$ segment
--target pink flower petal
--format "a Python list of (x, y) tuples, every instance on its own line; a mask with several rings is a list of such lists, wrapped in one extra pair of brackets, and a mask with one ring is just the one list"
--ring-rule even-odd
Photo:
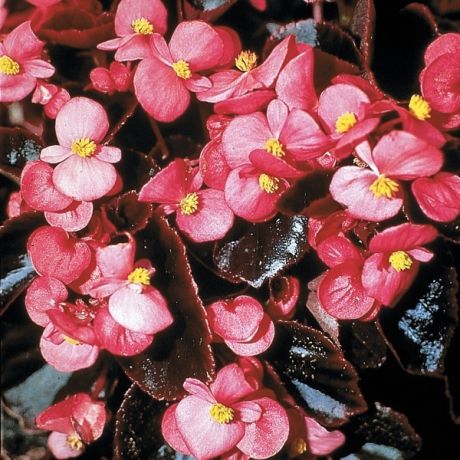
[(358, 263), (362, 261), (362, 257), (358, 249), (346, 238), (342, 236), (332, 236), (325, 239), (318, 244), (317, 251), (319, 257), (330, 268), (341, 264), (349, 260), (356, 260)]
[(116, 147), (106, 146), (102, 146), (100, 150), (96, 153), (95, 158), (97, 158), (102, 161), (110, 163), (115, 163), (121, 160), (121, 151), (120, 149)]
[(234, 30), (228, 27), (224, 26), (217, 26), (213, 28), (219, 35), (223, 43), (223, 53), (218, 65), (220, 69), (221, 68), (230, 67), (233, 65), (235, 59), (241, 50), (242, 46), (240, 41), (239, 36)]
[(261, 418), (262, 414), (262, 408), (256, 403), (252, 401), (241, 401), (241, 402), (234, 404), (233, 408), (238, 412), (239, 419), (245, 423), (252, 423), (256, 422)]
[(4, 75), (0, 73), (0, 102), (9, 102), (20, 101), (33, 91), (36, 85), (36, 78), (28, 74), (20, 74), (13, 76)]
[(27, 290), (25, 301), (25, 305), (28, 313), (32, 321), (41, 326), (45, 327), (50, 322), (49, 317), (46, 312), (51, 309), (56, 309), (60, 303), (66, 301), (68, 294), (65, 285), (59, 280), (46, 276), (36, 277)]
[(247, 379), (243, 368), (236, 364), (230, 364), (220, 369), (214, 382), (209, 386), (217, 401), (221, 402), (222, 404), (230, 406), (254, 392), (254, 388)]
[(178, 403), (176, 403), (167, 408), (163, 416), (161, 426), (162, 434), (168, 444), (173, 447), (173, 449), (183, 454), (187, 455), (191, 455), (191, 453), (185, 442), (181, 433), (177, 425), (175, 413)]
[(45, 218), (50, 226), (59, 227), (68, 232), (74, 232), (79, 231), (86, 227), (90, 221), (93, 213), (93, 202), (78, 201), (74, 201), (70, 206), (63, 210), (54, 212), (46, 211), (44, 212)]
[(408, 251), (408, 254), (413, 258), (421, 262), (429, 262), (434, 256), (434, 254), (430, 251), (424, 248), (416, 248)]
[(125, 328), (115, 321), (110, 314), (107, 307), (98, 311), (94, 321), (94, 330), (100, 344), (101, 348), (107, 349), (112, 354), (123, 356), (132, 356), (140, 353), (152, 344), (153, 339), (153, 335), (138, 333)]
[(200, 157), (200, 172), (203, 177), (204, 183), (209, 187), (220, 190), (224, 189), (227, 177), (231, 170), (225, 159), (222, 143), (220, 138), (214, 138), (207, 144), (205, 146), (201, 152)]
[(211, 26), (204, 22), (200, 21), (185, 21), (178, 24), (170, 40), (169, 47), (173, 58), (175, 62), (181, 59), (189, 63), (192, 72), (196, 72), (214, 67), (221, 61), (224, 48), (223, 42), (219, 35)]
[(32, 161), (27, 163), (23, 170), (21, 177), (21, 191), (24, 201), (33, 208), (40, 211), (59, 211), (65, 209), (73, 202), (72, 198), (68, 197), (57, 190), (54, 185), (52, 179), (53, 169), (47, 164), (40, 161)]
[(190, 102), (190, 96), (188, 91), (179, 77), (175, 74), (174, 70), (154, 58), (142, 60), (137, 68), (134, 78), (134, 83), (135, 93), (142, 106), (151, 116), (157, 120), (165, 122), (170, 122), (174, 120), (184, 113)]
[(298, 170), (283, 158), (278, 158), (269, 153), (266, 150), (258, 149), (251, 152), (249, 156), (250, 161), (256, 169), (275, 177), (292, 178), (297, 178), (305, 175), (304, 171)]
[(108, 131), (109, 123), (106, 111), (99, 103), (84, 97), (75, 97), (66, 103), (59, 112), (56, 118), (56, 134), (60, 145), (64, 147), (70, 147), (74, 141), (84, 138), (88, 138), (97, 144), (100, 143)]
[(126, 280), (133, 269), (136, 248), (135, 241), (131, 238), (129, 238), (129, 242), (116, 244), (98, 248), (96, 251), (96, 258), (97, 264), (101, 271), (103, 277), (109, 278), (113, 278), (121, 280)]
[(339, 169), (333, 176), (330, 186), (330, 191), (334, 200), (346, 206), (348, 211), (353, 217), (373, 221), (381, 221), (394, 216), (399, 212), (403, 202), (400, 191), (392, 198), (388, 198), (384, 196), (380, 197), (375, 196), (370, 187), (377, 178), (374, 172), (354, 166), (347, 166)]
[(83, 158), (77, 155), (72, 155), (57, 166), (54, 171), (53, 176), (53, 181), (57, 189), (64, 194), (73, 198), (78, 201), (92, 201), (105, 195), (112, 189), (116, 182), (117, 178), (117, 174), (115, 169), (112, 164), (102, 161), (95, 157)]
[(22, 62), (31, 59), (39, 58), (45, 43), (39, 40), (32, 30), (31, 25), (31, 21), (27, 21), (22, 23), (7, 35), (3, 43), (5, 52), (5, 54), (18, 61)]
[(55, 74), (55, 67), (47, 62), (43, 60), (39, 59), (32, 59), (34, 60), (29, 60), (23, 63), (23, 71), (29, 74), (36, 78), (48, 78)]
[(244, 427), (243, 423), (239, 421), (235, 421), (225, 424), (220, 424), (211, 417), (210, 413), (211, 403), (204, 401), (196, 396), (188, 396), (179, 403), (176, 408), (176, 416), (177, 426), (183, 437), (185, 443), (194, 457), (199, 460), (215, 458), (225, 453), (231, 449), (240, 441), (244, 434)]
[(460, 34), (451, 32), (441, 35), (429, 45), (425, 52), (424, 59), (427, 66), (436, 59), (440, 56), (449, 53), (455, 54), (460, 52)]
[(139, 293), (128, 285), (115, 292), (109, 299), (109, 311), (115, 321), (124, 327), (132, 331), (145, 334), (155, 334), (165, 329), (172, 324), (173, 319), (168, 309), (166, 301), (159, 291), (151, 287), (147, 287), (144, 291)]
[(279, 452), (287, 440), (289, 432), (289, 423), (286, 411), (280, 404), (272, 399), (265, 397), (251, 401), (257, 404), (262, 408), (262, 416), (257, 422), (246, 425), (245, 433), (243, 439), (236, 445), (240, 450), (251, 458), (258, 459), (264, 459), (272, 456)]
[(131, 25), (134, 20), (144, 18), (151, 22), (155, 33), (164, 34), (167, 29), (167, 10), (161, 0), (150, 0), (146, 2), (143, 0), (122, 0), (118, 6), (115, 18), (115, 30), (118, 36), (122, 36), (133, 33)]
[(192, 74), (191, 78), (184, 81), (184, 84), (187, 89), (192, 92), (199, 93), (207, 90), (212, 87), (212, 82), (206, 77), (202, 76), (198, 74)]
[(218, 301), (213, 303), (207, 307), (207, 314), (209, 323), (212, 331), (216, 333), (225, 340), (230, 340), (245, 341), (251, 339), (257, 331), (264, 316), (264, 311), (262, 305), (255, 299), (249, 296), (242, 295), (232, 299)]
[(345, 442), (345, 436), (339, 430), (329, 431), (312, 418), (308, 417), (305, 417), (305, 421), (307, 429), (307, 433), (308, 445), (313, 455), (325, 456), (330, 454)]
[(199, 380), (192, 378), (187, 378), (183, 385), (184, 389), (190, 394), (198, 397), (206, 401), (211, 403), (215, 403), (216, 401), (215, 397), (212, 394), (210, 390), (204, 383)]
[(62, 162), (73, 154), (69, 147), (63, 147), (59, 145), (55, 145), (46, 147), (41, 151), (40, 155), (40, 159), (45, 162), (53, 164)]
[(373, 158), (380, 172), (394, 178), (405, 180), (412, 180), (418, 177), (425, 176), (430, 176), (437, 173), (443, 165), (443, 156), (441, 151), (437, 148), (416, 137), (410, 133), (402, 131), (392, 131), (380, 139), (373, 151)]
[(275, 335), (275, 329), (274, 324), (269, 315), (265, 314), (261, 322), (258, 330), (254, 337), (247, 341), (237, 341), (225, 340), (226, 345), (236, 354), (240, 356), (255, 356), (264, 352), (271, 346)]
[(56, 432), (54, 431), (49, 435), (48, 440), (48, 446), (51, 452), (56, 459), (64, 459), (76, 457), (80, 456), (83, 453), (84, 449), (79, 450), (71, 447), (67, 440), (68, 434)]
[(276, 85), (276, 91), (279, 98), (288, 105), (290, 110), (295, 108), (309, 111), (314, 109), (318, 103), (318, 99), (315, 91), (313, 78), (314, 72), (314, 63), (313, 48), (307, 47), (305, 51), (289, 62), (280, 73)]
[(249, 162), (249, 155), (251, 151), (258, 149), (264, 149), (266, 141), (273, 137), (266, 118), (262, 113), (258, 112), (248, 115), (238, 116), (231, 121), (223, 133), (222, 142), (224, 153), (227, 163), (233, 169)]
[(272, 99), (276, 98), (276, 93), (272, 90), (260, 90), (239, 96), (235, 96), (219, 102), (214, 105), (214, 111), (218, 114), (232, 114), (243, 115), (253, 113), (264, 109)]
[(115, 59), (120, 62), (131, 61), (150, 58), (152, 54), (150, 46), (150, 40), (148, 36), (140, 35), (134, 34), (136, 35), (131, 35), (130, 39), (123, 42), (118, 48), (115, 54)]
[(199, 242), (213, 241), (223, 238), (233, 225), (234, 217), (233, 213), (227, 204), (222, 191), (211, 189), (206, 189), (198, 192), (198, 207), (197, 211), (189, 215), (184, 214), (178, 209), (176, 216), (177, 225), (192, 241)]
[(318, 297), (321, 304), (328, 314), (338, 319), (357, 319), (365, 315), (371, 309), (375, 302), (374, 298), (370, 297), (371, 293), (366, 293), (361, 282), (361, 267), (352, 261), (339, 265), (327, 271), (325, 276), (321, 280), (318, 287)]
[(280, 99), (276, 99), (271, 101), (267, 108), (267, 112), (266, 114), (269, 128), (274, 138), (278, 139), (288, 116), (288, 108)]
[(135, 37), (134, 33), (129, 35), (125, 36), (122, 38), (117, 38), (105, 41), (97, 45), (97, 49), (99, 49), (105, 51), (112, 51), (116, 50), (126, 44)]
[(460, 176), (449, 173), (443, 172), (431, 178), (419, 178), (412, 183), (412, 192), (425, 215), (434, 220), (440, 222), (447, 222), (455, 220), (460, 213)]

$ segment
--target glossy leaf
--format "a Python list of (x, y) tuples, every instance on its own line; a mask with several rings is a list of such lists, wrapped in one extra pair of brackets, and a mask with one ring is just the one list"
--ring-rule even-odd
[(140, 354), (132, 357), (119, 359), (127, 375), (145, 391), (157, 399), (173, 400), (185, 394), (182, 385), (185, 379), (191, 377), (204, 381), (210, 380), (214, 371), (214, 362), (210, 346), (211, 339), (203, 305), (197, 294), (197, 287), (193, 279), (183, 243), (177, 233), (172, 229), (164, 218), (155, 213), (149, 225), (136, 236), (140, 250), (137, 256), (149, 258), (158, 269), (153, 278), (153, 285), (158, 287), (165, 298), (174, 318), (174, 323), (169, 328), (155, 336), (153, 343), (149, 348)]
[(307, 236), (307, 218), (302, 216), (279, 216), (266, 223), (251, 225), (244, 235), (236, 239), (228, 237), (216, 245), (214, 253), (214, 262), (222, 277), (235, 283), (246, 282), (257, 289), (268, 279), (280, 274), (288, 267), (299, 261), (308, 249)]
[(336, 346), (322, 333), (310, 327), (288, 321), (278, 323), (277, 334), (277, 346), (268, 359), (274, 366), (287, 388), (300, 406), (304, 408), (308, 415), (312, 416), (323, 425), (330, 426), (337, 426), (346, 422), (351, 416), (364, 412), (367, 407), (357, 383), (358, 376), (354, 368), (344, 357), (340, 349)]

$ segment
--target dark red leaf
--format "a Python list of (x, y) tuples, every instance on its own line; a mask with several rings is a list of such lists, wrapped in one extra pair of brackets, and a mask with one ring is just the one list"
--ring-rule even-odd
[(244, 235), (236, 239), (229, 237), (216, 244), (214, 255), (214, 262), (223, 278), (235, 283), (246, 282), (257, 289), (268, 279), (281, 273), (288, 267), (296, 263), (306, 252), (308, 248), (307, 237), (307, 218), (303, 216), (279, 216), (266, 223), (251, 225)]
[(374, 0), (358, 0), (355, 6), (351, 20), (350, 27), (353, 34), (357, 35), (360, 39), (359, 47), (366, 63), (370, 64), (372, 58), (374, 43), (373, 43), (375, 28), (375, 11)]
[(358, 376), (353, 366), (346, 360), (338, 347), (322, 333), (310, 327), (294, 322), (287, 321), (278, 323), (277, 334), (277, 346), (268, 358), (280, 375), (281, 379), (297, 402), (310, 415), (326, 426), (337, 426), (346, 422), (352, 416), (363, 412), (368, 408), (357, 383)]
[(192, 277), (185, 247), (177, 233), (172, 229), (164, 218), (155, 213), (148, 226), (136, 235), (140, 250), (138, 256), (149, 258), (158, 270), (153, 279), (153, 284), (158, 287), (167, 300), (170, 309), (174, 317), (173, 325), (155, 337), (153, 344), (141, 354), (128, 358), (119, 359), (127, 375), (145, 391), (157, 399), (173, 400), (185, 394), (182, 385), (185, 379), (191, 377), (207, 382), (212, 378), (214, 371), (214, 361), (210, 346), (211, 337), (205, 316), (205, 311), (197, 292), (197, 287)]

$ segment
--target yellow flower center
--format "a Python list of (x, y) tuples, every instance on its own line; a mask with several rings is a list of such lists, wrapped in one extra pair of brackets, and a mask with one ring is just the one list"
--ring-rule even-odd
[(384, 197), (388, 198), (392, 198), (399, 189), (399, 184), (395, 181), (391, 179), (386, 177), (385, 175), (381, 174), (371, 185), (369, 188), (374, 194), (378, 198)]
[(262, 190), (268, 193), (275, 193), (279, 188), (279, 179), (275, 177), (270, 176), (266, 174), (261, 174), (259, 177), (259, 185)]
[(257, 55), (251, 51), (247, 50), (245, 51), (241, 51), (235, 59), (235, 65), (241, 72), (246, 72), (251, 70), (257, 66)]
[(420, 120), (425, 120), (431, 117), (431, 108), (428, 102), (422, 97), (420, 95), (414, 94), (411, 98), (409, 102), (409, 109), (411, 114), (415, 117)]
[(154, 28), (151, 22), (147, 19), (143, 17), (134, 20), (131, 24), (131, 26), (134, 32), (140, 34), (145, 35), (149, 35), (153, 33), (154, 32)]
[(299, 437), (294, 440), (294, 441), (291, 447), (292, 454), (295, 456), (304, 454), (308, 450), (308, 446), (306, 442), (303, 438)]
[(81, 345), (81, 342), (77, 340), (72, 338), (65, 335), (63, 335), (63, 337), (64, 341), (72, 345), (78, 346), (76, 345)]
[(68, 435), (66, 439), (67, 444), (73, 449), (79, 451), (83, 449), (84, 445), (81, 439), (77, 434), (73, 433), (73, 434)]
[(11, 57), (4, 55), (0, 57), (0, 73), (7, 75), (15, 75), (19, 74), (20, 70), (20, 66), (18, 62), (14, 61)]
[(192, 75), (188, 62), (184, 60), (181, 59), (176, 62), (172, 64), (172, 66), (176, 74), (179, 78), (186, 79), (190, 79)]
[(146, 268), (138, 267), (133, 270), (128, 276), (128, 281), (135, 284), (144, 285), (146, 286), (150, 284), (150, 277), (149, 272)]
[(285, 153), (283, 149), (283, 145), (279, 140), (274, 138), (271, 138), (267, 140), (265, 145), (265, 149), (274, 156), (278, 158), (282, 157), (286, 154)]
[(181, 200), (179, 205), (180, 209), (180, 212), (184, 215), (189, 215), (193, 214), (197, 211), (198, 207), (199, 201), (197, 193), (189, 193)]
[(210, 408), (209, 412), (211, 416), (214, 420), (220, 424), (227, 424), (232, 421), (234, 417), (234, 410), (224, 405), (219, 403), (214, 403)]
[(346, 112), (341, 115), (338, 118), (335, 125), (337, 133), (342, 134), (348, 132), (352, 127), (356, 125), (357, 121), (356, 115), (350, 112)]
[(92, 156), (95, 152), (97, 147), (95, 142), (87, 138), (82, 138), (77, 140), (72, 143), (71, 148), (72, 152), (78, 155), (83, 158)]
[(394, 269), (398, 272), (410, 269), (413, 263), (413, 261), (409, 254), (404, 251), (396, 251), (391, 254), (389, 258), (389, 262)]

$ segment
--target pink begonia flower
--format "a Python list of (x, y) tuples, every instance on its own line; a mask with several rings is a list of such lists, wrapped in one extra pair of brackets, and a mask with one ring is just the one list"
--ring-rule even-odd
[(39, 7), (43, 7), (50, 6), (54, 4), (58, 3), (62, 0), (25, 0), (29, 3), (35, 6)]
[(35, 87), (38, 78), (49, 78), (54, 74), (55, 68), (50, 64), (40, 58), (44, 46), (44, 42), (40, 41), (32, 31), (30, 21), (26, 21), (15, 28), (4, 40), (0, 45), (0, 102), (11, 102), (21, 100), (31, 93)]
[(63, 372), (71, 372), (90, 367), (95, 363), (99, 353), (99, 344), (92, 326), (85, 323), (81, 324), (78, 319), (67, 313), (59, 309), (51, 309), (47, 311), (50, 321), (44, 330), (40, 342), (40, 350), (44, 359), (57, 370)]
[(353, 217), (373, 221), (381, 221), (394, 216), (399, 212), (403, 202), (403, 194), (398, 180), (410, 181), (420, 177), (431, 176), (439, 171), (443, 162), (443, 155), (440, 150), (409, 133), (402, 131), (393, 131), (381, 137), (371, 153), (368, 143), (361, 144), (356, 150), (359, 156), (369, 167), (364, 169), (357, 166), (347, 166), (339, 168), (333, 177), (330, 186), (330, 192), (336, 201), (347, 207), (347, 210)]
[(285, 410), (277, 401), (266, 396), (266, 392), (256, 392), (246, 379), (243, 370), (236, 364), (230, 364), (220, 370), (215, 380), (209, 387), (197, 379), (186, 379), (184, 387), (189, 394), (181, 401), (169, 407), (164, 415), (162, 423), (162, 433), (166, 440), (174, 449), (187, 455), (192, 455), (199, 460), (211, 459), (222, 455), (233, 454), (236, 447), (243, 454), (255, 459), (269, 458), (279, 452), (287, 439), (289, 430), (288, 418)]
[(414, 107), (419, 115), (426, 119), (433, 115), (433, 120), (436, 124), (436, 118), (440, 118), (441, 124), (447, 129), (453, 129), (460, 126), (460, 61), (458, 58), (460, 51), (460, 33), (447, 33), (437, 38), (427, 49), (424, 57), (426, 66), (422, 71), (420, 75), (420, 82), (423, 99), (420, 95), (414, 103)]
[(255, 299), (249, 296), (242, 295), (232, 299), (227, 299), (212, 303), (207, 308), (207, 315), (211, 331), (223, 340), (228, 347), (236, 354), (240, 356), (253, 356), (262, 353), (268, 349), (273, 341), (275, 332), (274, 325), (269, 315), (265, 313), (261, 304)]
[(61, 459), (75, 457), (81, 455), (85, 449), (85, 445), (89, 444), (101, 436), (108, 418), (104, 402), (93, 401), (90, 396), (84, 393), (78, 393), (68, 397), (64, 400), (53, 405), (38, 414), (35, 420), (36, 426), (40, 429), (53, 431), (48, 440), (48, 446), (56, 459)]
[(365, 260), (362, 276), (362, 282), (368, 294), (372, 296), (386, 306), (392, 305), (409, 287), (416, 276), (421, 262), (429, 262), (434, 254), (422, 246), (434, 240), (438, 236), (435, 228), (429, 225), (418, 225), (407, 223), (394, 227), (388, 228), (371, 239), (369, 246), (370, 257)]
[(375, 305), (376, 301), (365, 289), (361, 281), (364, 261), (363, 255), (349, 240), (341, 236), (331, 236), (318, 245), (318, 255), (330, 268), (320, 280), (317, 291), (319, 302), (328, 314), (338, 319), (356, 319), (361, 318), (369, 312)]
[(288, 409), (288, 414), (290, 426), (290, 431), (287, 443), (289, 457), (294, 458), (306, 454), (312, 454), (316, 456), (326, 456), (330, 454), (344, 443), (346, 438), (343, 433), (337, 430), (329, 431), (312, 418), (307, 416), (300, 409)]
[(90, 201), (100, 198), (110, 192), (117, 180), (117, 173), (112, 163), (118, 162), (122, 156), (119, 148), (100, 145), (109, 128), (109, 123), (106, 111), (100, 104), (90, 99), (82, 97), (76, 97), (67, 102), (58, 113), (56, 119), (56, 133), (59, 144), (44, 148), (41, 153), (40, 159), (48, 163), (59, 163), (53, 171), (53, 182), (58, 190), (68, 196), (78, 201)]
[(226, 162), (232, 169), (250, 163), (259, 168), (263, 167), (266, 173), (279, 177), (297, 177), (302, 174), (296, 168), (296, 162), (315, 158), (326, 152), (331, 143), (312, 117), (299, 109), (294, 109), (290, 112), (284, 103), (276, 99), (269, 103), (266, 116), (260, 112), (235, 117), (228, 125), (223, 133), (222, 140)]
[(447, 222), (455, 220), (460, 214), (460, 177), (450, 173), (442, 172), (430, 178), (420, 178), (415, 180), (412, 184), (412, 191), (420, 207), (425, 215), (434, 220), (440, 222)]
[(64, 210), (52, 212), (50, 211), (45, 211), (44, 214), (46, 221), (52, 226), (59, 227), (68, 232), (75, 232), (84, 229), (90, 221), (93, 213), (93, 203), (84, 201), (75, 201)]
[(58, 113), (65, 103), (69, 101), (71, 97), (67, 90), (64, 89), (52, 84), (48, 84), (38, 81), (36, 88), (32, 96), (32, 102), (44, 105), (45, 114), (51, 119), (55, 119)]
[(353, 146), (362, 141), (378, 126), (380, 118), (369, 116), (368, 111), (370, 104), (370, 100), (366, 93), (354, 85), (346, 84), (334, 84), (325, 89), (320, 96), (318, 104), (318, 116), (323, 122), (332, 139), (337, 142), (335, 148), (337, 150), (344, 150), (346, 154), (350, 153)]
[(254, 112), (265, 107), (276, 95), (272, 87), (282, 68), (289, 60), (297, 54), (294, 36), (289, 36), (276, 46), (267, 58), (261, 65), (257, 66), (257, 56), (254, 52), (247, 50), (241, 52), (235, 60), (236, 70), (225, 70), (211, 75), (212, 87), (198, 94), (197, 98), (202, 101), (215, 103), (214, 109), (216, 113), (228, 113), (245, 114)]
[(291, 318), (295, 313), (295, 309), (300, 293), (300, 283), (298, 279), (292, 276), (281, 276), (277, 278), (271, 279), (269, 283), (270, 296), (267, 305), (267, 312), (273, 320), (281, 319), (286, 320)]
[(121, 63), (115, 61), (110, 64), (109, 70), (103, 67), (96, 67), (91, 71), (89, 76), (93, 87), (98, 91), (111, 95), (116, 92), (126, 92), (131, 88), (133, 75), (130, 69)]
[(6, 209), (6, 213), (9, 219), (18, 216), (25, 212), (31, 211), (33, 210), (23, 199), (21, 192), (14, 192), (9, 195), (7, 206)]
[(137, 68), (134, 78), (134, 87), (136, 96), (144, 109), (155, 119), (164, 122), (171, 122), (184, 113), (190, 102), (190, 92), (200, 92), (210, 88), (212, 84), (210, 80), (198, 73), (210, 69), (219, 64), (224, 50), (224, 44), (219, 34), (209, 25), (201, 21), (185, 21), (178, 24), (171, 38), (169, 46), (161, 35), (154, 33), (151, 39), (151, 56), (141, 61)]
[(154, 32), (163, 35), (167, 29), (167, 10), (161, 0), (121, 0), (117, 8), (114, 25), (116, 34), (119, 37), (99, 44), (96, 48), (107, 51), (116, 51), (115, 58), (118, 61), (131, 61), (150, 57), (150, 40)]
[(256, 9), (260, 11), (265, 11), (267, 7), (267, 0), (249, 0), (250, 4)]
[(131, 331), (143, 334), (152, 335), (165, 329), (172, 324), (173, 320), (166, 301), (159, 291), (150, 285), (150, 279), (155, 271), (150, 262), (144, 259), (134, 263), (136, 247), (135, 242), (128, 233), (129, 242), (96, 248), (96, 262), (102, 276), (90, 284), (88, 293), (95, 298), (108, 298), (108, 307), (110, 314), (117, 323)]
[(27, 249), (33, 265), (38, 274), (51, 276), (66, 284), (69, 284), (78, 279), (89, 265), (92, 257), (90, 247), (84, 242), (70, 236), (63, 230), (59, 228), (45, 226), (37, 228), (30, 236), (27, 243)]
[(202, 178), (197, 168), (192, 167), (188, 161), (181, 159), (177, 159), (157, 174), (144, 185), (139, 194), (139, 201), (159, 203), (163, 206), (166, 213), (176, 212), (176, 222), (179, 229), (195, 242), (203, 242), (217, 240), (223, 238), (228, 231), (232, 227), (234, 218), (233, 213), (225, 201), (224, 194), (221, 190), (207, 189), (200, 189), (202, 184)]

